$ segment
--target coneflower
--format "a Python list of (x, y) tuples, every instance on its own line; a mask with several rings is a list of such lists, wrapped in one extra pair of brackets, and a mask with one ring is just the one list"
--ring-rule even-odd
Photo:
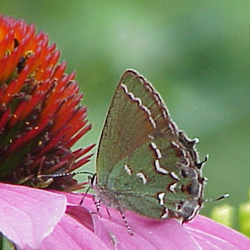
[(86, 119), (86, 108), (81, 105), (83, 95), (79, 91), (79, 87), (75, 79), (75, 73), (65, 74), (66, 62), (58, 63), (60, 53), (55, 44), (49, 45), (48, 40), (48, 35), (43, 32), (36, 34), (35, 26), (26, 24), (23, 20), (16, 20), (12, 18), (0, 16), (0, 181), (2, 182), (67, 191), (77, 190), (82, 187), (70, 175), (58, 178), (47, 178), (42, 176), (48, 175), (68, 173), (78, 168), (90, 160), (91, 155), (84, 156), (93, 146), (84, 149), (72, 150), (72, 146), (91, 128)]

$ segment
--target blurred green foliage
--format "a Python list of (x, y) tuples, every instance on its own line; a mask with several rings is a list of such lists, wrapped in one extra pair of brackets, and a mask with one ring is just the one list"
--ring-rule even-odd
[[(249, 114), (250, 106), (250, 1), (144, 1), (84, 1), (76, 0), (70, 1), (56, 0), (52, 1), (14, 0), (1, 0), (0, 5), (0, 13), (24, 19), (30, 23), (35, 23), (39, 31), (43, 30), (50, 35), (50, 42), (57, 42), (57, 47), (62, 51), (61, 60), (67, 60), (68, 64), (67, 73), (77, 70), (77, 78), (85, 95), (84, 103), (89, 109), (89, 120), (94, 126), (91, 132), (80, 141), (77, 146), (85, 146), (98, 140), (109, 104), (119, 78), (125, 69), (134, 68), (150, 80), (161, 94), (179, 128), (184, 129), (190, 137), (200, 137), (199, 151), (202, 159), (207, 153), (211, 156), (204, 168), (204, 175), (209, 178), (205, 193), (206, 198), (214, 198), (226, 192), (230, 193), (231, 197), (225, 201), (233, 206), (247, 200), (247, 192), (250, 182), (250, 118)], [(208, 215), (214, 205), (213, 202), (207, 202), (201, 213)], [(90, 164), (86, 167), (94, 171), (94, 157)]]

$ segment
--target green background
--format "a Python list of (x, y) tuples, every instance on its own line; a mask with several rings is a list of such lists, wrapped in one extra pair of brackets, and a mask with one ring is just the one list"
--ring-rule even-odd
[[(209, 178), (205, 192), (205, 198), (215, 198), (228, 191), (232, 197), (222, 202), (236, 205), (247, 200), (247, 192), (249, 188), (250, 166), (250, 118), (249, 114), (250, 104), (250, 1), (86, 1), (74, 0), (70, 1), (58, 0), (51, 1), (17, 0), (1, 0), (0, 5), (0, 13), (24, 19), (30, 23), (35, 23), (39, 31), (43, 30), (50, 35), (50, 42), (57, 42), (57, 47), (62, 51), (61, 60), (68, 60), (67, 73), (77, 70), (77, 78), (85, 95), (84, 103), (89, 109), (89, 120), (94, 125), (92, 130), (76, 146), (84, 147), (98, 140), (108, 107), (116, 85), (123, 71), (128, 68), (133, 68), (137, 70), (153, 83), (165, 101), (175, 122), (191, 137), (198, 137), (200, 141), (198, 147), (202, 160), (207, 153), (211, 156), (204, 168), (204, 175)], [(215, 202), (207, 202), (201, 214), (209, 214)], [(94, 172), (94, 159), (83, 169), (90, 169)]]

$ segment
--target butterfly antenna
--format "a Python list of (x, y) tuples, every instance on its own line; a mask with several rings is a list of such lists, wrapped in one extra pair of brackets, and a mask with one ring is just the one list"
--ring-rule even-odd
[(48, 174), (43, 174), (39, 175), (39, 177), (50, 178), (54, 178), (68, 176), (73, 176), (81, 174), (87, 174), (93, 176), (94, 174), (90, 172), (86, 171), (81, 171), (77, 172), (68, 173)]

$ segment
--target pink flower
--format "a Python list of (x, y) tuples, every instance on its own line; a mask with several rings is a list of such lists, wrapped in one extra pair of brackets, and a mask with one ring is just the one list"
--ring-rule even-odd
[(108, 208), (111, 215), (111, 219), (107, 214), (105, 206), (101, 206), (101, 216), (95, 213), (96, 209), (92, 199), (91, 195), (87, 195), (82, 206), (78, 205), (84, 195), (80, 194), (70, 194), (58, 192), (50, 192), (16, 185), (0, 184), (0, 215), (1, 219), (0, 230), (21, 249), (39, 249), (43, 250), (54, 249), (75, 249), (103, 249), (169, 249), (173, 250), (186, 249), (228, 249), (226, 250), (235, 249), (250, 249), (250, 240), (246, 237), (235, 231), (219, 224), (205, 217), (198, 215), (193, 221), (182, 225), (176, 219), (171, 219), (164, 221), (156, 221), (148, 219), (130, 212), (125, 213), (126, 217), (134, 235), (129, 234), (118, 211), (112, 208)]

